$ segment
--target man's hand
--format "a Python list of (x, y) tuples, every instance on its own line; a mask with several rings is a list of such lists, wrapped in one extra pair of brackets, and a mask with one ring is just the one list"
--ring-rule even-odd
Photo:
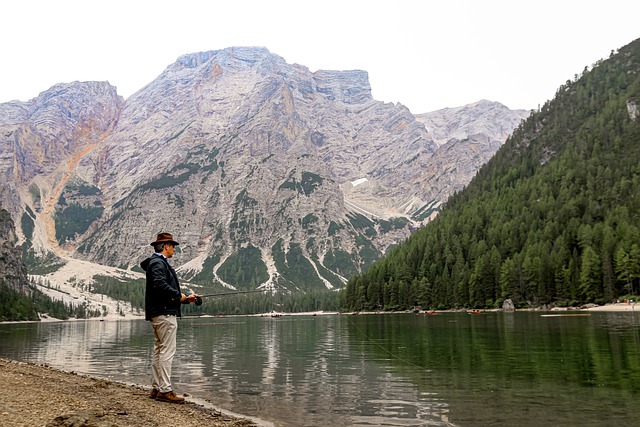
[(180, 300), (181, 302), (188, 301), (189, 303), (194, 302), (195, 302), (197, 296), (198, 295), (193, 293), (188, 296), (184, 295), (186, 294), (181, 294), (181, 298)]

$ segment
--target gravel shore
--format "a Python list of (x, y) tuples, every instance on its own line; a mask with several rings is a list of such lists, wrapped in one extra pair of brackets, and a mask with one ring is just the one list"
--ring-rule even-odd
[(256, 427), (265, 425), (252, 420), (222, 413), (206, 404), (196, 403), (196, 399), (186, 396), (187, 403), (183, 405), (159, 402), (148, 397), (148, 391), (141, 388), (62, 371), (46, 366), (0, 359), (0, 426), (7, 427), (39, 426), (54, 427), (149, 427), (171, 426), (192, 427)]

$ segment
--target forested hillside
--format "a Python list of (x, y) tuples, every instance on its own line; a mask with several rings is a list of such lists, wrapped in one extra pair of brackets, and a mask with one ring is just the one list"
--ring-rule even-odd
[(344, 291), (344, 304), (346, 309), (409, 309), (416, 304), (424, 308), (476, 308), (500, 306), (505, 299), (512, 299), (518, 307), (551, 304), (563, 306), (592, 302), (602, 303), (640, 291), (640, 39), (626, 46), (559, 88), (554, 99), (524, 122), (464, 190), (449, 199), (441, 215), (429, 225), (417, 232), (371, 267), (367, 273), (352, 277)]
[(93, 313), (88, 313), (83, 305), (74, 306), (60, 301), (54, 301), (31, 286), (27, 278), (27, 273), (23, 261), (21, 248), (15, 246), (15, 227), (9, 212), (0, 207), (0, 322), (7, 321), (30, 321), (39, 320), (39, 313), (47, 313), (49, 316), (65, 320), (71, 316), (82, 318), (89, 316)]

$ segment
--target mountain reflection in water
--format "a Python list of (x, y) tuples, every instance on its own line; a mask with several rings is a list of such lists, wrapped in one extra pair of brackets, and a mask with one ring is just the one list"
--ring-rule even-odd
[[(582, 425), (587, 424), (640, 425), (640, 416), (635, 409), (635, 397), (640, 389), (640, 335), (634, 313), (595, 313), (590, 317), (556, 318), (543, 317), (538, 313), (488, 313), (472, 317), (464, 313), (449, 313), (436, 316), (406, 314), (257, 317), (185, 318), (179, 324), (177, 352), (173, 367), (174, 389), (207, 399), (220, 408), (270, 421), (277, 426), (352, 426), (537, 425)], [(141, 385), (149, 385), (152, 328), (143, 320), (101, 321), (94, 320), (47, 323), (0, 324), (0, 357), (48, 364), (57, 368)]]

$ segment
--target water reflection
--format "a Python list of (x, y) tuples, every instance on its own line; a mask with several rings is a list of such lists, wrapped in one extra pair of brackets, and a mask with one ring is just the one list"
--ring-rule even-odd
[[(339, 316), (316, 317), (184, 319), (179, 323), (178, 348), (173, 370), (174, 386), (233, 411), (269, 420), (280, 426), (353, 425), (446, 425), (447, 406), (432, 394), (418, 391), (408, 379), (395, 375), (387, 365), (372, 361), (365, 351), (351, 345), (349, 328)], [(48, 364), (62, 369), (139, 384), (148, 384), (152, 334), (148, 323), (141, 321), (79, 321), (75, 322), (0, 325), (2, 340), (0, 356)]]
[(62, 369), (104, 377), (112, 376), (121, 378), (139, 370), (143, 372), (147, 369), (144, 364), (150, 353), (145, 341), (143, 345), (136, 345), (134, 337), (140, 337), (145, 324), (140, 322), (124, 321), (101, 322), (97, 321), (73, 321), (70, 322), (34, 323), (14, 325), (4, 325), (2, 339), (2, 355), (11, 358), (49, 364)]
[[(271, 421), (278, 426), (366, 426), (483, 425), (582, 425), (586, 423), (625, 425), (640, 424), (635, 401), (640, 388), (640, 365), (637, 321), (628, 314), (604, 313), (584, 318), (544, 318), (534, 313), (418, 316), (410, 315), (286, 317), (186, 318), (179, 322), (178, 347), (173, 374), (175, 388), (209, 400), (226, 409)], [(152, 336), (150, 324), (143, 321), (91, 321), (0, 325), (0, 356), (49, 364), (63, 369), (145, 385), (149, 383)]]
[[(351, 350), (349, 331), (338, 316), (330, 317), (240, 318), (204, 323), (202, 319), (180, 324), (187, 340), (196, 343), (195, 350), (187, 358), (188, 374), (180, 380), (192, 387), (197, 384), (213, 396), (213, 400), (221, 406), (269, 420), (278, 420), (278, 425), (288, 426), (343, 425), (378, 425), (382, 418), (387, 425), (445, 425), (441, 401), (433, 405), (433, 395), (423, 399), (411, 382), (390, 373), (388, 367), (371, 362), (366, 353)], [(203, 368), (195, 370), (199, 360)], [(201, 378), (194, 377), (193, 372), (198, 372)]]

